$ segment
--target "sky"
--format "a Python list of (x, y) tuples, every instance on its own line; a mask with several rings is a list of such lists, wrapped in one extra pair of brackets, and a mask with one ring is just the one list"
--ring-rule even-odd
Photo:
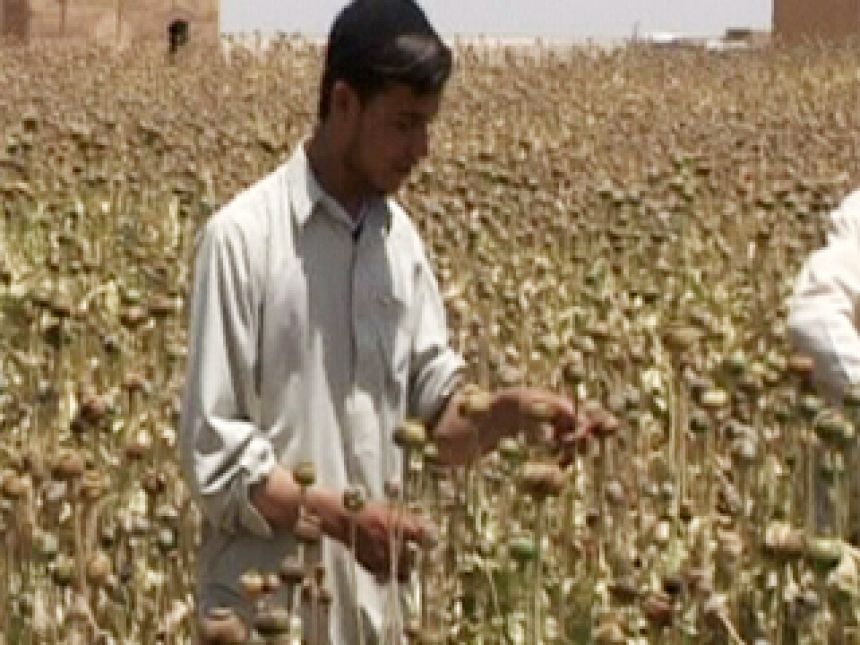
[[(418, 0), (431, 20), (442, 35), (540, 36), (550, 39), (574, 40), (630, 37), (637, 23), (639, 35), (662, 32), (701, 36), (721, 35), (727, 27), (770, 28), (773, 0), (458, 0)], [(300, 32), (315, 36), (325, 35), (335, 14), (345, 4), (344, 0), (221, 0), (221, 29), (225, 32), (240, 32), (258, 29), (264, 32)]]

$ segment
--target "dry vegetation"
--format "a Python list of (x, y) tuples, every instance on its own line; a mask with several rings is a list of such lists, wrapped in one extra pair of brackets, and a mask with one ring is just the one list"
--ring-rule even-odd
[[(692, 50), (544, 51), (530, 57), (461, 50), (431, 154), (401, 194), (424, 234), (445, 295), (453, 341), (469, 359), (473, 381), (482, 389), (527, 382), (559, 389), (613, 416), (567, 471), (554, 467), (550, 447), (525, 447), (515, 439), (474, 467), (451, 472), (434, 466), (432, 446), (415, 451), (406, 494), (439, 524), (442, 538), (414, 581), (426, 623), (415, 629), (421, 642), (856, 643), (860, 632), (860, 554), (850, 543), (860, 512), (848, 493), (856, 472), (860, 396), (840, 414), (828, 411), (807, 385), (809, 366), (792, 355), (785, 336), (785, 300), (805, 252), (821, 243), (826, 211), (860, 180), (860, 74), (856, 48), (710, 54)], [(217, 205), (283, 160), (312, 125), (320, 51), (299, 41), (284, 41), (257, 57), (234, 49), (229, 61), (209, 52), (187, 52), (173, 65), (158, 51), (54, 50), (40, 46), (0, 48), (0, 524), (0, 643), (186, 643), (193, 632), (192, 585), (197, 518), (177, 471), (176, 418), (186, 344), (184, 311), (194, 233)], [(304, 597), (325, 597), (315, 582), (307, 582)], [(815, 520), (815, 506), (833, 507), (822, 525)], [(471, 410), (481, 413), (478, 389)]]

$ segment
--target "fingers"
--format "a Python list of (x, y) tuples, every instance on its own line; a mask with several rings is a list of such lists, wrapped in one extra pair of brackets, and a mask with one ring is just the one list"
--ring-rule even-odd
[(396, 558), (395, 574), (400, 581), (408, 580), (415, 563), (417, 551), (433, 547), (438, 540), (438, 532), (434, 524), (425, 518), (419, 517), (404, 511), (378, 507), (362, 528), (357, 556), (360, 564), (373, 574), (377, 582), (383, 583), (390, 580), (392, 557)]

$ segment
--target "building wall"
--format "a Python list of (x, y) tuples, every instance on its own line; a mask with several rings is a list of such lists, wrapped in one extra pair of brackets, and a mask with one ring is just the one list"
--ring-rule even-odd
[(173, 19), (184, 19), (189, 25), (190, 41), (216, 41), (219, 34), (219, 0), (64, 0), (0, 0), (0, 33), (27, 39), (60, 38), (129, 44), (137, 40), (167, 39), (168, 26)]
[(806, 39), (841, 39), (851, 36), (860, 36), (860, 0), (774, 0), (774, 33), (777, 38), (791, 43)]

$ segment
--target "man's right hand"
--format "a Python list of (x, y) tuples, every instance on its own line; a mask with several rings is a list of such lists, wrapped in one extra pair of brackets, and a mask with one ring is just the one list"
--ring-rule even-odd
[[(376, 501), (368, 501), (362, 509), (353, 515), (344, 508), (341, 495), (321, 487), (312, 487), (307, 490), (304, 501), (310, 511), (319, 518), (323, 533), (350, 547), (352, 539), (351, 522), (355, 522), (356, 534), (355, 556), (358, 562), (382, 583), (391, 577), (391, 558), (396, 556), (396, 576), (402, 581), (408, 579), (415, 559), (407, 545), (414, 544), (426, 547), (436, 542), (436, 527), (428, 520), (388, 503)], [(271, 525), (291, 531), (298, 517), (301, 503), (299, 488), (288, 471), (278, 465), (267, 477), (252, 488), (250, 495), (252, 503)]]
[[(368, 502), (354, 517), (356, 531), (355, 558), (362, 566), (375, 576), (378, 582), (387, 582), (391, 576), (392, 558), (396, 558), (396, 575), (399, 581), (403, 582), (407, 581), (414, 565), (414, 551), (409, 548), (410, 544), (426, 547), (431, 546), (436, 541), (436, 530), (432, 523), (425, 519), (400, 508), (396, 508), (384, 502)], [(351, 530), (344, 542), (348, 548), (351, 544)]]

